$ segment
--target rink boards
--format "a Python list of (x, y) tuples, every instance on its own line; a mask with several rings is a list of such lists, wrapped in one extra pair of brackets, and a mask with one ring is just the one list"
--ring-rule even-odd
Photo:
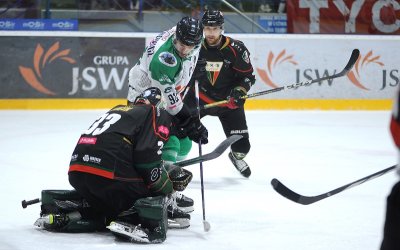
[[(392, 99), (383, 99), (367, 100), (363, 99), (357, 100), (327, 100), (322, 99), (286, 100), (273, 99), (273, 100), (260, 99), (258, 100), (247, 100), (245, 106), (245, 110), (389, 110), (392, 106)], [(23, 99), (19, 100), (11, 99), (4, 100), (0, 100), (0, 109), (6, 109), (15, 110), (22, 109), (41, 110), (46, 109), (50, 110), (59, 109), (107, 109), (119, 104), (126, 104), (126, 99), (41, 99)]]
[[(308, 109), (331, 110), (386, 110), (391, 108), (391, 100), (400, 81), (400, 74), (397, 60), (400, 56), (400, 51), (395, 48), (400, 40), (399, 36), (335, 35), (226, 34), (244, 42), (248, 49), (256, 78), (256, 82), (249, 93), (264, 91), (335, 74), (342, 70), (349, 58), (352, 50), (356, 48), (360, 50), (360, 56), (353, 68), (347, 75), (340, 78), (315, 83), (310, 86), (293, 89), (287, 89), (247, 100), (246, 109), (286, 109), (295, 110)], [(0, 93), (0, 109), (85, 109), (108, 108), (116, 104), (124, 104), (128, 88), (128, 71), (135, 64), (149, 42), (157, 33), (129, 33), (115, 32), (111, 33), (93, 32), (27, 32), (1, 31), (0, 60), (8, 63), (3, 65), (0, 74), (3, 89)]]

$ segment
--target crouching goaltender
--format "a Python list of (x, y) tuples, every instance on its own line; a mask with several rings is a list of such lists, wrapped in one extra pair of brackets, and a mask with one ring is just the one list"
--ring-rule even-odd
[[(41, 217), (36, 221), (35, 225), (46, 230), (62, 232), (88, 232), (108, 229), (119, 238), (132, 242), (143, 243), (160, 243), (166, 240), (167, 228), (187, 228), (190, 224), (190, 215), (186, 213), (181, 213), (170, 201), (171, 194), (176, 191), (183, 191), (192, 179), (192, 173), (184, 169), (172, 165), (164, 166), (161, 156), (163, 146), (168, 140), (171, 127), (171, 117), (165, 110), (158, 107), (161, 99), (161, 92), (158, 88), (152, 87), (147, 89), (137, 97), (133, 104), (116, 106), (97, 119), (80, 137), (72, 155), (69, 170), (69, 181), (75, 190), (42, 190)], [(189, 134), (197, 132), (193, 129)]]

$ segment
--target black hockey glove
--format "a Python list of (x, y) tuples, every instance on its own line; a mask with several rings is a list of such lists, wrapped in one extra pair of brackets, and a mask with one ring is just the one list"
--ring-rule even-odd
[(237, 109), (238, 107), (243, 105), (245, 101), (245, 99), (240, 98), (248, 94), (247, 93), (246, 89), (242, 87), (235, 87), (231, 92), (229, 96), (227, 97), (228, 101), (227, 107), (230, 109)]
[(193, 141), (197, 143), (201, 142), (201, 144), (207, 144), (208, 142), (208, 131), (204, 125), (197, 119), (193, 120), (189, 124), (189, 125), (185, 127), (186, 132), (188, 137)]
[(192, 78), (196, 80), (200, 80), (205, 78), (207, 74), (206, 69), (207, 62), (206, 59), (202, 58), (199, 58), (196, 64), (195, 70), (194, 70)]
[(207, 144), (208, 142), (208, 132), (207, 130), (197, 117), (191, 116), (191, 113), (187, 105), (184, 105), (181, 110), (175, 116), (178, 120), (179, 121), (178, 126), (179, 126), (185, 130), (187, 136), (193, 141), (197, 143), (201, 140), (201, 144)]

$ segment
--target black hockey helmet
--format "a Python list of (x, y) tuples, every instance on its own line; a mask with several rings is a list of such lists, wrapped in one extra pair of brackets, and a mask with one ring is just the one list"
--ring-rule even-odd
[(222, 12), (218, 10), (206, 10), (203, 15), (202, 20), (202, 25), (205, 26), (222, 26), (224, 23), (224, 17)]
[(176, 37), (179, 41), (188, 46), (195, 46), (201, 43), (203, 34), (203, 31), (201, 23), (199, 20), (186, 16), (181, 19), (177, 24), (176, 29)]
[(151, 105), (157, 106), (160, 104), (161, 100), (161, 91), (159, 88), (155, 87), (150, 87), (145, 90), (135, 99), (134, 103), (137, 104), (142, 103), (146, 104), (146, 101), (150, 102)]

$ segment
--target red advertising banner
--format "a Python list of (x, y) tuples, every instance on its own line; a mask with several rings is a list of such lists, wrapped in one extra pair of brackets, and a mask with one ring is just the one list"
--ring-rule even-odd
[(288, 33), (295, 33), (302, 34), (306, 33), (325, 34), (386, 34), (391, 35), (396, 34), (400, 34), (400, 0), (288, 0), (287, 5)]

